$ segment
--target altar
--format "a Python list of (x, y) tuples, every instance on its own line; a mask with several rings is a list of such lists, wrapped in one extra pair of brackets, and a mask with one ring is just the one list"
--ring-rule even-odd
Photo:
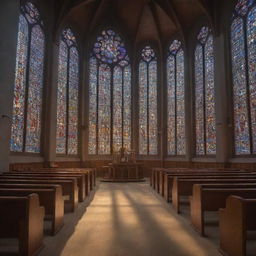
[(120, 151), (113, 156), (113, 161), (107, 167), (108, 171), (106, 176), (102, 179), (102, 181), (109, 182), (139, 182), (144, 181), (144, 178), (142, 164), (136, 162), (135, 158), (135, 154), (132, 152), (127, 152), (122, 148), (121, 147)]

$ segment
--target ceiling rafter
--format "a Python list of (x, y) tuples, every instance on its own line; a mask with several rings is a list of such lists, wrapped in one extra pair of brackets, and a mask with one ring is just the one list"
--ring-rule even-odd
[(171, 18), (176, 26), (177, 26), (178, 30), (182, 30), (182, 26), (179, 20), (176, 12), (171, 2), (167, 0), (158, 0), (158, 4), (160, 5), (162, 9), (164, 9), (167, 14), (170, 18), (170, 20)]
[(209, 3), (205, 0), (197, 0), (197, 1), (199, 5), (199, 6), (205, 15), (206, 15), (210, 22), (212, 26), (214, 25), (213, 21), (213, 17), (209, 7)]
[(149, 6), (151, 10), (152, 14), (153, 15), (157, 30), (158, 30), (158, 33), (160, 36), (161, 41), (163, 41), (163, 38), (162, 31), (161, 31), (159, 22), (156, 12), (156, 3), (152, 1), (152, 2), (149, 3)]
[(66, 15), (68, 11), (69, 3), (70, 5), (70, 0), (63, 0), (61, 4), (60, 5), (60, 1), (56, 2), (58, 1), (54, 2), (57, 4), (55, 5), (56, 11), (56, 28), (58, 28), (61, 23), (63, 20), (63, 19)]
[(135, 38), (134, 43), (135, 43), (139, 30), (140, 27), (143, 14), (146, 2), (145, 0), (144, 1), (144, 3), (141, 9), (139, 18), (137, 24), (135, 31)]
[[(145, 6), (144, 6), (140, 24), (136, 35), (135, 44), (140, 43), (147, 40), (151, 40), (156, 42), (159, 43), (159, 33), (156, 22), (154, 18), (154, 16), (150, 7), (149, 4), (145, 4)], [(150, 31), (149, 32), (148, 28), (151, 27)], [(149, 36), (149, 33), (151, 33), (151, 36)], [(146, 17), (149, 18), (151, 19), (146, 19)]]
[(103, 1), (98, 1), (100, 2), (98, 8), (96, 10), (94, 17), (91, 21), (89, 25), (88, 33), (94, 32), (93, 31), (98, 25), (99, 24), (98, 21), (102, 21), (101, 17), (104, 17), (104, 13), (107, 13), (108, 11), (111, 7), (111, 0), (101, 0)]

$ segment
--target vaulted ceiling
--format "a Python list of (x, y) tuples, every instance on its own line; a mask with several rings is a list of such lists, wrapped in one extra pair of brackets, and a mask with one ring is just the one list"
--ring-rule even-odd
[(101, 28), (105, 26), (115, 26), (121, 31), (123, 31), (127, 38), (137, 43), (143, 42), (148, 40), (152, 40), (165, 42), (169, 40), (174, 34), (179, 33), (183, 36), (199, 18), (204, 16), (211, 23), (213, 19), (214, 4), (220, 0), (56, 0), (55, 4), (57, 20), (58, 25), (68, 21), (75, 25), (84, 38), (96, 32)]

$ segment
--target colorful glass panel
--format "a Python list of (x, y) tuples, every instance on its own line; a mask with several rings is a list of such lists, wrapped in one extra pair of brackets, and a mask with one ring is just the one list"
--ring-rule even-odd
[(168, 142), (168, 155), (176, 155), (176, 60), (175, 56), (171, 55), (170, 55), (167, 60), (167, 81), (168, 99), (168, 103), (167, 114), (168, 118), (167, 123), (168, 128), (167, 132)]
[(146, 46), (142, 51), (141, 59), (142, 59), (139, 65), (139, 153), (142, 155), (158, 155), (158, 109), (157, 100), (158, 96), (157, 89), (157, 63), (154, 50), (150, 46)]
[(15, 82), (14, 94), (13, 109), (11, 141), (11, 151), (18, 152), (23, 152), (23, 145), (24, 123), (24, 117), (25, 101), (26, 79), (27, 60), (28, 42), (28, 25), (26, 20), (23, 15), (20, 15), (19, 22), (19, 29), (17, 49), (16, 65)]
[(210, 155), (212, 154), (216, 154), (216, 140), (215, 119), (215, 99), (214, 94), (215, 96), (214, 85), (214, 60), (213, 41), (213, 37), (214, 36), (210, 35), (205, 45), (205, 57), (204, 55), (205, 61), (205, 115), (206, 121), (205, 119), (206, 128), (205, 126), (206, 138), (206, 154)]
[(66, 152), (66, 145), (67, 125), (66, 127), (67, 121), (67, 89), (66, 84), (67, 86), (68, 60), (68, 48), (66, 44), (62, 41), (60, 41), (59, 52), (58, 78), (57, 97), (57, 126), (56, 147), (56, 153), (61, 154), (65, 154)]
[(123, 73), (124, 78), (123, 89), (123, 145), (127, 150), (131, 150), (131, 135), (132, 137), (131, 130), (131, 103), (132, 99), (131, 90), (131, 69), (130, 65), (129, 65), (125, 67)]
[(114, 77), (113, 86), (113, 151), (117, 153), (122, 146), (122, 141), (123, 135), (122, 131), (123, 123), (123, 90), (122, 86), (123, 82), (123, 72), (121, 68), (122, 67), (117, 66), (114, 68), (113, 79)]
[(77, 49), (73, 46), (70, 50), (69, 69), (69, 95), (68, 118), (68, 154), (73, 155), (79, 154), (78, 153), (78, 113), (79, 91), (79, 58)]
[(178, 53), (176, 58), (177, 64), (177, 81), (176, 94), (176, 98), (177, 104), (176, 102), (177, 114), (177, 121), (176, 119), (177, 125), (177, 155), (185, 155), (186, 151), (185, 144), (185, 84), (184, 63), (184, 53), (182, 49), (180, 49)]
[(89, 154), (96, 154), (97, 152), (97, 101), (97, 93), (98, 75), (97, 62), (96, 58), (92, 57), (90, 58), (89, 73), (89, 141), (88, 148)]
[(10, 147), (11, 151), (18, 152), (40, 153), (41, 145), (41, 123), (43, 84), (44, 58), (44, 46), (45, 40), (39, 13), (35, 6), (32, 3), (28, 2), (26, 4), (21, 6), (21, 14), (19, 18), (18, 39), (16, 60), (15, 83), (14, 90), (13, 111), (11, 135)]
[(158, 97), (157, 90), (157, 62), (154, 60), (149, 63), (148, 68), (149, 77), (148, 84), (148, 132), (149, 142), (148, 140), (149, 146), (149, 155), (156, 155), (158, 152), (158, 117), (157, 112), (158, 114), (157, 108), (158, 110), (157, 101), (157, 95)]
[(256, 154), (256, 7), (255, 7), (249, 12), (247, 20), (247, 34), (248, 56), (248, 62), (249, 80), (250, 100), (251, 122), (252, 142), (253, 150), (253, 154)]
[(149, 46), (146, 46), (142, 51), (142, 59), (147, 62), (149, 62), (155, 58), (155, 53), (153, 49)]
[(177, 40), (174, 40), (169, 48), (170, 51), (167, 60), (167, 116), (167, 136), (168, 140), (167, 143), (168, 155), (172, 156), (185, 154), (185, 120), (184, 85), (184, 54), (181, 48), (181, 42)]
[(204, 101), (204, 75), (203, 68), (204, 70), (203, 59), (203, 48), (200, 44), (196, 47), (195, 54), (195, 97), (196, 127), (196, 154), (199, 155), (204, 155), (205, 153), (205, 149), (204, 145), (205, 141), (204, 133), (205, 129), (204, 125), (205, 121), (204, 116), (204, 106), (205, 108)]
[(198, 40), (201, 44), (205, 44), (210, 31), (208, 27), (202, 27), (202, 28), (199, 33), (197, 38)]
[(233, 97), (234, 119), (235, 149), (236, 154), (250, 154), (250, 146), (249, 125), (247, 103), (247, 88), (246, 81), (245, 46), (243, 24), (243, 20), (240, 18), (238, 18), (233, 21), (231, 28), (231, 42), (232, 62), (233, 84)]
[(250, 7), (252, 5), (255, 3), (255, 0), (239, 0), (235, 7), (235, 10), (238, 15), (245, 16), (247, 14)]
[(125, 48), (124, 43), (120, 36), (112, 30), (103, 30), (94, 45), (92, 55), (90, 59), (90, 71), (89, 86), (90, 90), (89, 117), (89, 140), (88, 151), (90, 155), (96, 154), (105, 155), (118, 152), (122, 146), (127, 150), (131, 150), (131, 74), (130, 61)]
[(196, 137), (196, 155), (212, 155), (216, 154), (216, 134), (215, 111), (215, 105), (214, 72), (214, 58), (213, 37), (208, 27), (203, 27), (200, 32), (197, 38), (199, 42), (196, 48), (195, 53), (195, 95)]
[(75, 37), (71, 30), (72, 29), (66, 29), (62, 31), (59, 47), (58, 82), (57, 105), (57, 119), (56, 142), (56, 153), (59, 154), (78, 155), (78, 114), (79, 102), (79, 56), (76, 43)]
[(112, 30), (108, 29), (110, 30), (103, 30), (101, 34), (97, 39), (96, 43), (94, 44), (94, 48), (93, 50), (96, 57), (101, 61), (109, 64), (116, 63), (124, 59), (127, 55), (126, 50), (124, 46), (124, 43), (118, 34), (117, 34)]
[(147, 155), (148, 153), (148, 97), (147, 93), (148, 77), (147, 79), (148, 72), (148, 68), (147, 64), (143, 61), (141, 61), (139, 65), (139, 97), (140, 101), (139, 108), (139, 153), (142, 155)]
[(27, 114), (26, 137), (26, 147), (24, 151), (34, 153), (40, 153), (41, 129), (41, 124), (43, 96), (43, 87), (44, 55), (44, 34), (42, 30), (39, 25), (33, 27), (31, 35), (30, 59), (29, 76), (29, 82)]
[(98, 96), (98, 154), (102, 155), (111, 153), (110, 143), (111, 139), (111, 87), (110, 89), (111, 83), (111, 71), (109, 66), (102, 63), (99, 67), (99, 73)]

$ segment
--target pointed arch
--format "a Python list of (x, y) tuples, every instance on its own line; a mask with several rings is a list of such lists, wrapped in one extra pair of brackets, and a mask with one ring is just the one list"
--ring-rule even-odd
[(131, 67), (129, 57), (123, 40), (113, 29), (104, 29), (98, 36), (90, 54), (89, 67), (89, 138), (88, 149), (89, 155), (110, 155), (120, 150), (120, 148), (124, 148), (129, 151), (131, 148), (131, 127), (132, 123), (131, 118)]
[(232, 69), (233, 87), (233, 106), (234, 128), (234, 151), (236, 155), (247, 155), (256, 154), (256, 74), (256, 65), (255, 67), (256, 59), (256, 40), (255, 36), (256, 32), (256, 4), (255, 0), (238, 0), (233, 12), (231, 25), (230, 29)]
[(167, 134), (168, 140), (167, 145), (168, 151), (168, 155), (172, 156), (179, 155), (186, 155), (185, 142), (185, 85), (184, 62), (184, 52), (180, 41), (174, 40), (170, 45), (167, 57), (167, 67), (166, 65), (167, 73)]
[(139, 155), (157, 155), (158, 153), (158, 101), (157, 70), (157, 60), (155, 51), (149, 46), (145, 46), (142, 51), (140, 56), (139, 69)]
[(79, 117), (78, 119), (79, 105), (79, 54), (76, 39), (71, 29), (69, 28), (63, 30), (60, 38), (59, 45), (58, 68), (57, 98), (57, 118), (56, 141), (56, 154), (74, 155), (78, 155), (78, 125)]
[(195, 49), (194, 56), (195, 78), (195, 115), (196, 137), (196, 155), (200, 156), (207, 155), (216, 155), (216, 134), (215, 111), (215, 105), (214, 70), (214, 57), (213, 36), (210, 29), (207, 27), (202, 27), (197, 37), (197, 45)]
[(14, 152), (40, 153), (41, 151), (42, 110), (43, 102), (44, 67), (45, 57), (45, 36), (43, 28), (43, 24), (38, 9), (30, 2), (26, 2), (20, 9), (17, 50), (16, 61), (15, 79), (14, 94), (13, 107), (12, 126), (11, 133), (10, 150)]

